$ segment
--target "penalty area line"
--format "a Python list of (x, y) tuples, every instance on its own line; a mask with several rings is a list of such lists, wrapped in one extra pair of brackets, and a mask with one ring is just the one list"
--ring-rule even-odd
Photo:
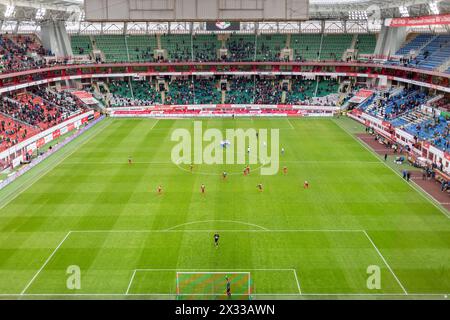
[(299, 280), (297, 274), (296, 269), (292, 269), (292, 271), (293, 271), (297, 286), (298, 290), (300, 295), (302, 295), (302, 293)]
[(363, 232), (378, 254), (393, 276), (403, 291), (405, 295), (409, 295), (407, 291), (399, 279), (382, 254), (371, 238), (365, 230)]
[(125, 293), (125, 295), (128, 295), (134, 279), (136, 274), (137, 270), (134, 270), (131, 278), (128, 285), (127, 289)]
[(23, 295), (31, 285), (40, 273), (45, 267), (55, 254), (61, 246), (66, 240), (70, 235), (73, 232), (71, 231), (70, 230), (60, 242), (58, 245), (53, 251), (41, 267), (34, 275), (20, 294)]

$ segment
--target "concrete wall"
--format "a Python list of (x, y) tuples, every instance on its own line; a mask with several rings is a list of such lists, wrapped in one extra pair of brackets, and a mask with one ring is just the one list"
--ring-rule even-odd
[(378, 37), (376, 46), (375, 50), (375, 54), (380, 55), (386, 56), (390, 55), (394, 55), (401, 46), (402, 46), (406, 39), (407, 34), (406, 27), (397, 27), (399, 28), (382, 26), (381, 30)]
[(46, 21), (41, 23), (41, 40), (43, 45), (46, 49), (50, 49), (57, 57), (73, 56), (70, 40), (66, 30), (65, 25), (63, 21)]

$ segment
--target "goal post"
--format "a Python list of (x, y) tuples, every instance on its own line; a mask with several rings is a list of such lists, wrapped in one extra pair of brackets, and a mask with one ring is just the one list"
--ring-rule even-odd
[[(250, 299), (252, 291), (252, 285), (250, 272), (216, 272), (176, 272), (176, 289), (177, 299), (245, 299)], [(227, 279), (228, 279), (230, 290), (230, 296), (227, 295)]]

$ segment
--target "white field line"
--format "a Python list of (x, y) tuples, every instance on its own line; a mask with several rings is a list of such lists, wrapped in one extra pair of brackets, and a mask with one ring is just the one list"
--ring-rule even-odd
[[(75, 231), (71, 232), (77, 232), (106, 233), (110, 232), (127, 233), (138, 233), (179, 232), (193, 233), (218, 232), (230, 232), (234, 233), (236, 232), (240, 233), (259, 232), (265, 233), (288, 232), (354, 232), (363, 233), (369, 241), (375, 250), (396, 280), (399, 285), (402, 289), (405, 295), (409, 295), (406, 290), (388, 263), (375, 244), (365, 230), (342, 230), (337, 229), (333, 230), (325, 229), (316, 230), (312, 229), (301, 229), (291, 230), (287, 229), (283, 230), (271, 230), (267, 229), (251, 230), (173, 230), (168, 229), (164, 230), (97, 230)], [(138, 271), (144, 271), (148, 270), (159, 271), (175, 271), (179, 269), (135, 269)], [(300, 294), (301, 294), (301, 290), (296, 271), (293, 269), (288, 269), (291, 271), (293, 270), (297, 283)], [(242, 270), (258, 270), (256, 269), (241, 269)], [(202, 269), (194, 269), (199, 271)], [(238, 269), (232, 269), (236, 271), (240, 269)], [(181, 269), (184, 270), (190, 270), (188, 269)], [(207, 270), (213, 270), (211, 269), (204, 269)], [(266, 269), (260, 269), (263, 270), (268, 270)]]
[(224, 232), (239, 233), (253, 233), (251, 232), (260, 233), (282, 233), (295, 232), (321, 232), (354, 233), (361, 233), (365, 230), (339, 229), (280, 229), (265, 229), (235, 230), (227, 229), (223, 230), (211, 229), (187, 230), (173, 230), (163, 229), (161, 230), (71, 230), (70, 233), (173, 233), (177, 232), (194, 233)]
[(134, 270), (132, 276), (130, 280), (125, 294), (128, 295), (129, 293), (129, 291), (132, 285), (132, 283), (136, 274), (136, 271), (138, 270)]
[(250, 272), (246, 271), (239, 272), (237, 271), (177, 271), (178, 274), (225, 274), (223, 273), (232, 274), (250, 274)]
[[(108, 124), (90, 137), (77, 146), (77, 147), (65, 156), (59, 161), (55, 164), (51, 166), (47, 166), (49, 167), (43, 171), (43, 172), (33, 179), (33, 182), (24, 188), (19, 190), (12, 198), (4, 203), (0, 206), (0, 210), (2, 209), (8, 204), (15, 199), (21, 194), (32, 186), (43, 177), (59, 165), (66, 159), (81, 148), (84, 145), (99, 134), (101, 132), (113, 122), (109, 122)], [(83, 136), (82, 134), (80, 137)], [(60, 152), (61, 150), (57, 151)]]
[(32, 279), (31, 279), (23, 290), (22, 290), (21, 294), (22, 296), (34, 281), (36, 278), (48, 263), (55, 254), (71, 233), (71, 231), (70, 230), (60, 242), (58, 245), (53, 251), (41, 267), (35, 274)]
[[(249, 233), (253, 232), (268, 233), (275, 233), (280, 232), (284, 233), (295, 232), (324, 232), (363, 233), (372, 245), (384, 263), (390, 271), (406, 295), (408, 294), (404, 287), (386, 260), (365, 230), (327, 229), (295, 229), (273, 230), (266, 229), (250, 230), (171, 230), (165, 229), (167, 230), (73, 230), (69, 231), (40, 268), (19, 295), (25, 295), (26, 291), (62, 245), (71, 233), (170, 233), (174, 232), (197, 233), (226, 232), (237, 233)], [(136, 272), (175, 271), (177, 272), (193, 270), (198, 272), (202, 270), (206, 271), (215, 269), (200, 269), (199, 268), (191, 269), (182, 268), (178, 269), (156, 269), (140, 268), (134, 270), (126, 291), (125, 295), (130, 295), (128, 294), (135, 276)], [(294, 272), (294, 276), (296, 281), (299, 294), (302, 294), (299, 280), (295, 269), (284, 269), (280, 268), (276, 269), (260, 268), (236, 268), (232, 269), (216, 269), (225, 272), (236, 272), (240, 270), (261, 271), (289, 271)], [(0, 296), (8, 296), (8, 294), (0, 294)], [(263, 294), (267, 296), (278, 294)], [(161, 294), (147, 294), (152, 296)], [(110, 294), (99, 294), (102, 295), (107, 296)], [(68, 294), (68, 296), (75, 295), (73, 294)], [(47, 294), (50, 296), (56, 294)], [(121, 296), (125, 294), (117, 294)]]
[(152, 126), (151, 126), (150, 130), (153, 130), (156, 125), (159, 121), (161, 119), (156, 119), (156, 120)]
[[(413, 180), (419, 180), (423, 179), (418, 177), (414, 179), (409, 179), (412, 180), (412, 183), (411, 185), (416, 187), (414, 188), (419, 189), (418, 191), (420, 192), (420, 190), (421, 190), (421, 193), (425, 193), (426, 194), (430, 197), (432, 197), (432, 196), (428, 194), (429, 193), (418, 184), (414, 181)], [(433, 198), (433, 202), (434, 201), (440, 205), (446, 205), (450, 204), (450, 203), (446, 202), (440, 202), (436, 199)], [(449, 218), (450, 218), (450, 215), (444, 214)]]
[[(120, 293), (51, 293), (17, 294), (9, 294), (1, 293), (0, 297), (53, 297), (75, 297), (79, 296), (84, 297), (102, 297), (115, 296), (119, 297), (132, 296), (152, 297), (163, 296), (170, 296), (174, 297), (178, 294), (160, 293), (127, 293), (129, 294)], [(375, 296), (398, 297), (405, 298), (406, 294), (390, 293), (302, 293), (302, 296), (352, 296), (356, 297), (361, 296)], [(447, 299), (450, 295), (450, 293), (412, 293), (407, 296), (410, 299), (416, 297), (441, 297)], [(294, 296), (299, 297), (299, 293), (288, 293), (284, 294), (276, 293), (262, 293), (258, 294), (251, 294), (251, 296), (268, 296), (266, 297), (275, 296)], [(216, 296), (221, 294), (212, 294)], [(185, 294), (190, 296), (193, 294)], [(204, 296), (205, 294), (198, 294)], [(178, 295), (184, 295), (183, 293)]]
[(391, 273), (394, 277), (397, 282), (403, 291), (405, 295), (409, 295), (407, 291), (401, 282), (392, 269), (380, 251), (371, 238), (365, 230), (364, 229), (364, 233), (365, 235), (372, 245)]
[(232, 223), (245, 225), (259, 228), (263, 230), (268, 230), (267, 228), (260, 226), (259, 225), (246, 222), (231, 220), (205, 220), (201, 221), (194, 221), (176, 225), (165, 230), (172, 230), (176, 229), (180, 227), (194, 224), (205, 223), (215, 222), (228, 223)]
[(422, 189), (418, 189), (417, 184), (413, 183), (409, 183), (405, 180), (402, 177), (401, 174), (388, 165), (383, 161), (379, 158), (378, 154), (377, 154), (365, 143), (353, 135), (346, 129), (341, 126), (336, 122), (334, 121), (338, 127), (339, 127), (350, 136), (367, 150), (373, 154), (377, 159), (393, 172), (400, 177), (401, 177), (403, 181), (417, 192), (434, 206), (443, 214), (448, 218), (450, 219), (450, 215), (448, 214), (444, 208), (437, 204), (436, 200), (430, 196), (427, 192)]
[(291, 129), (294, 130), (295, 130), (295, 128), (292, 124), (289, 118), (286, 119), (289, 124)]
[[(295, 269), (275, 268), (250, 268), (218, 269), (210, 268), (200, 269), (202, 268), (186, 269), (182, 268), (176, 269), (144, 269), (135, 269), (132, 277), (129, 284), (126, 295), (128, 293), (132, 282), (137, 272), (175, 272), (178, 274), (225, 274), (223, 273), (232, 274), (246, 274), (251, 275), (251, 271), (274, 271), (278, 272), (282, 271), (286, 272), (293, 272), (299, 293), (297, 294), (301, 295), (302, 293), (300, 285), (297, 274)], [(180, 295), (191, 295), (189, 294), (177, 294)], [(201, 296), (202, 294), (192, 294)], [(209, 294), (212, 295), (219, 295), (217, 294)], [(242, 269), (244, 271), (238, 271)], [(250, 295), (255, 295), (254, 293)]]
[[(358, 164), (382, 164), (378, 161), (341, 161), (311, 160), (283, 160), (282, 163), (288, 163), (311, 164), (349, 164), (353, 165)], [(128, 165), (128, 161), (103, 161), (105, 162), (99, 161), (70, 161), (63, 164), (64, 165), (81, 165), (85, 164), (96, 165)], [(177, 165), (176, 163), (169, 161), (133, 161), (133, 164), (145, 164), (166, 165)], [(253, 169), (256, 170), (257, 168)]]
[(296, 269), (292, 269), (292, 271), (293, 271), (297, 286), (298, 290), (300, 295), (302, 295), (302, 293), (299, 280), (297, 274)]
[[(222, 273), (226, 272), (231, 273), (251, 273), (245, 270), (254, 271), (288, 271), (290, 272), (295, 269), (281, 268), (235, 268), (231, 269), (221, 268), (161, 268), (163, 269), (157, 268), (139, 268), (134, 270), (140, 272), (158, 272), (171, 271), (181, 273), (199, 273), (203, 274), (208, 273)], [(211, 270), (213, 272), (207, 272)]]

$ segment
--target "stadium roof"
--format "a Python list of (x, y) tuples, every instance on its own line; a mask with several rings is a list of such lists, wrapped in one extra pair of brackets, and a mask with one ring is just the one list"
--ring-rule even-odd
[[(439, 13), (450, 13), (450, 0), (310, 0), (310, 19), (349, 20), (367, 20), (368, 17), (385, 18), (428, 15)], [(0, 20), (31, 21), (36, 20), (55, 19), (62, 20), (69, 19), (71, 13), (75, 11), (82, 12), (84, 7), (84, 0), (0, 0)]]

